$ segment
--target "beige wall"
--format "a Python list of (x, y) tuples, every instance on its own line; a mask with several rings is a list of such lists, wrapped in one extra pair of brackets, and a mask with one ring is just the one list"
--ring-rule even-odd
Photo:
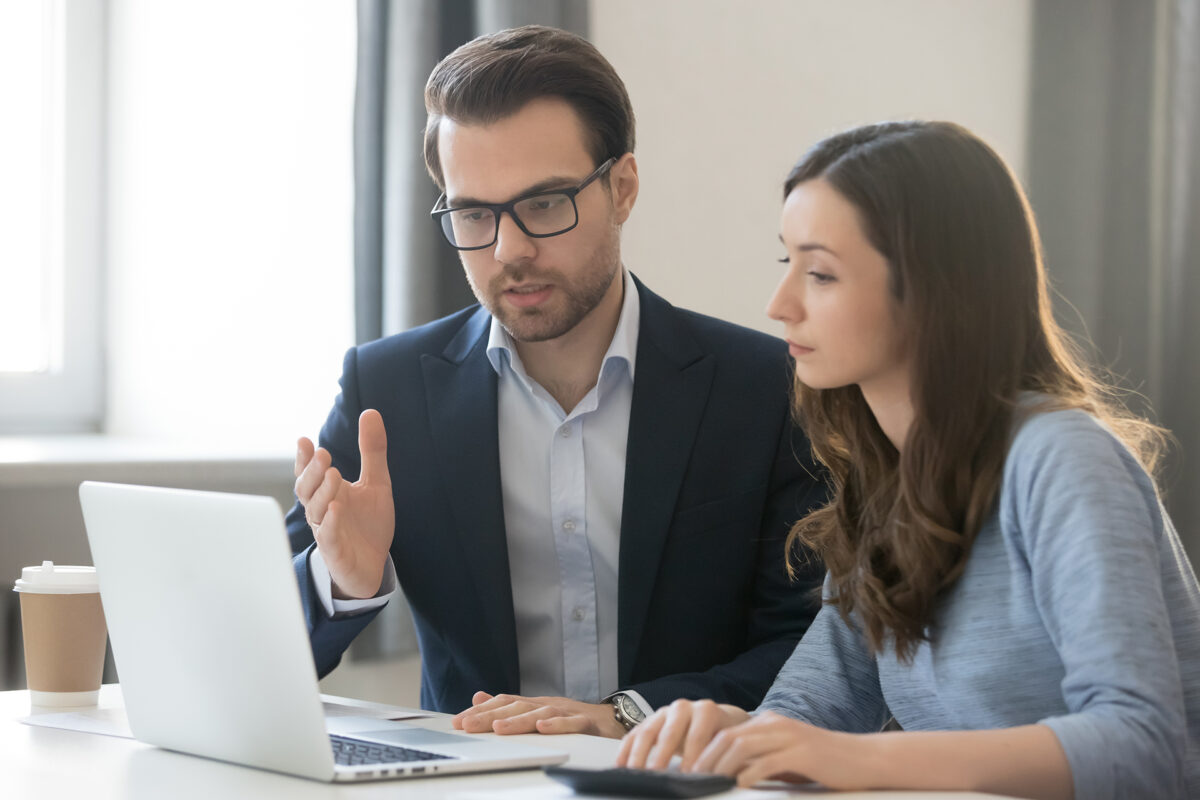
[[(750, 2), (703, 0), (595, 0), (591, 4), (592, 38), (626, 80), (638, 115), (641, 197), (624, 239), (626, 263), (655, 289), (678, 304), (775, 332), (761, 312), (779, 274), (777, 232), (780, 180), (805, 147), (820, 137), (845, 126), (892, 117), (940, 117), (962, 122), (987, 138), (1024, 174), (1030, 0), (906, 0), (902, 4), (877, 0), (754, 0)], [(116, 456), (109, 466), (47, 464), (35, 479), (26, 464), (13, 463), (0, 470), (0, 541), (4, 542), (1, 574), (11, 581), (25, 564), (48, 558), (89, 563), (75, 490), (82, 478), (269, 493), (290, 504), (290, 470), (286, 462), (251, 469), (208, 461), (166, 466)], [(411, 656), (373, 671), (349, 661), (324, 683), (325, 690), (415, 705), (418, 666)], [(15, 603), (0, 604), (0, 686), (20, 683), (19, 649), (14, 647)], [(122, 0), (117, 9), (149, 7), (135, 0)], [(261, 353), (279, 349), (259, 344)]]
[(944, 118), (965, 124), (985, 138), (1024, 175), (1031, 9), (1030, 0), (904, 0), (752, 0), (596, 0), (590, 8), (591, 37), (626, 81), (638, 119), (639, 201), (624, 236), (625, 264), (671, 302), (771, 332), (778, 332), (762, 311), (779, 275), (778, 219), (782, 179), (803, 151), (819, 138), (847, 126), (890, 118)]

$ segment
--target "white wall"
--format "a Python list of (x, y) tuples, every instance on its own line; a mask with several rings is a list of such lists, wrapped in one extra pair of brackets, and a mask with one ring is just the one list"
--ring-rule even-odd
[(333, 401), (343, 352), (352, 342), (352, 121), (355, 60), (355, 11), (352, 3), (309, 3), (299, 12), (289, 0), (111, 0), (108, 210), (109, 353), (108, 432), (119, 435), (245, 443), (289, 453), (297, 436), (316, 433)]
[(943, 118), (964, 124), (987, 140), (1024, 175), (1031, 20), (1030, 0), (837, 0), (755, 0), (749, 3), (726, 0), (599, 0), (590, 4), (591, 37), (625, 80), (637, 115), (641, 196), (625, 231), (623, 255), (627, 266), (672, 302), (776, 334), (777, 328), (762, 312), (780, 274), (778, 227), (782, 179), (806, 148), (820, 138), (845, 127), (890, 118)]

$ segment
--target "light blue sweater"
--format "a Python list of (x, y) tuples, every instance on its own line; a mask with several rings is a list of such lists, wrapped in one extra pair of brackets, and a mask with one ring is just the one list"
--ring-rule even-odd
[(861, 637), (830, 605), (823, 608), (759, 706), (827, 728), (853, 732), (876, 732), (892, 714), (905, 730), (965, 730), (1008, 727), (1041, 722), (1055, 732), (1071, 766), (1077, 800), (1113, 798), (1200, 798), (1200, 590), (1178, 538), (1146, 473), (1128, 450), (1091, 416), (1077, 410), (1033, 414), (1017, 431), (1007, 457), (996, 511), (979, 532), (962, 577), (941, 600), (929, 643), (921, 645), (911, 665), (901, 664), (890, 650), (872, 658)]

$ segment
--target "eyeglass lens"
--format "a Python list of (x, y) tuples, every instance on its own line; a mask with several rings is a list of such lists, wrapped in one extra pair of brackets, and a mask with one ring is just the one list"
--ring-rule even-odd
[[(573, 227), (577, 222), (576, 208), (569, 194), (553, 192), (520, 199), (512, 206), (512, 213), (527, 233), (538, 236), (549, 236), (563, 232)], [(494, 241), (498, 230), (498, 221), (494, 210), (487, 207), (465, 207), (454, 209), (441, 217), (443, 232), (455, 247), (487, 247)]]

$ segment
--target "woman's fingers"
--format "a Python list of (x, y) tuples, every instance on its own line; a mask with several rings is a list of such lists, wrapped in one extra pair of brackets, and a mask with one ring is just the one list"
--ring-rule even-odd
[(713, 701), (699, 701), (694, 705), (691, 723), (682, 746), (682, 760), (680, 768), (685, 771), (690, 771), (704, 749), (721, 729), (723, 720), (723, 710)]
[(668, 707), (665, 721), (659, 734), (654, 748), (646, 763), (646, 768), (660, 770), (667, 769), (672, 758), (681, 747), (692, 721), (692, 704), (685, 700), (677, 700)]
[(660, 731), (665, 723), (667, 714), (666, 710), (660, 710), (637, 726), (625, 737), (618, 755), (617, 766), (625, 766), (633, 768), (645, 768), (650, 750), (656, 741)]

